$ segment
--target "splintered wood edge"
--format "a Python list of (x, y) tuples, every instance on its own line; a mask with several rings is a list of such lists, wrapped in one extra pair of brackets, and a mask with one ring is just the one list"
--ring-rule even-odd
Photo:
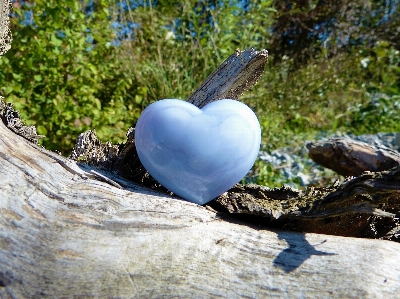
[(233, 99), (237, 100), (242, 96), (244, 92), (251, 88), (258, 81), (262, 74), (266, 63), (268, 59), (268, 51), (266, 50), (257, 51), (253, 49), (249, 49), (242, 51), (238, 49), (229, 57), (210, 75), (207, 78), (195, 92), (186, 101), (200, 108), (204, 107), (207, 104), (220, 99)]

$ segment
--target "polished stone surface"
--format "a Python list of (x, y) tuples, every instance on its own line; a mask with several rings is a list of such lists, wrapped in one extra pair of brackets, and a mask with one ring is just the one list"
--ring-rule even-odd
[(260, 147), (261, 137), (260, 125), (257, 118), (251, 109), (241, 102), (226, 99), (213, 102), (200, 109), (193, 105), (184, 101), (173, 99), (164, 99), (156, 102), (147, 107), (142, 113), (137, 123), (135, 131), (135, 139), (137, 151), (141, 162), (151, 175), (165, 187), (186, 200), (199, 204), (204, 204), (220, 195), (242, 179), (251, 168), (257, 156)]

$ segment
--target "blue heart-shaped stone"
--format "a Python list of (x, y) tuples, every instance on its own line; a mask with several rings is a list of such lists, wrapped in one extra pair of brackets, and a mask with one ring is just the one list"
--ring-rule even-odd
[(165, 187), (186, 200), (199, 204), (204, 204), (220, 195), (229, 189), (243, 178), (251, 168), (257, 156), (261, 140), (261, 129), (257, 118), (249, 107), (238, 101), (226, 99), (213, 102), (200, 109), (187, 102), (174, 99), (165, 99), (149, 105), (142, 113), (136, 125), (135, 134), (136, 149), (140, 160), (149, 173), (160, 183)]

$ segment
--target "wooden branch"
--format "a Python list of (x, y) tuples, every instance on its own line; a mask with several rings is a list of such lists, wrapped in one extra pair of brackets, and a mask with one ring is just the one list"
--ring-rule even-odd
[[(400, 225), (397, 219), (400, 214), (400, 167), (395, 170), (377, 173), (366, 173), (356, 178), (349, 179), (342, 184), (337, 183), (329, 187), (308, 187), (305, 192), (287, 187), (271, 189), (265, 186), (249, 185), (242, 186), (238, 185), (216, 199), (217, 202), (232, 214), (252, 215), (243, 219), (264, 225), (304, 232), (326, 233), (344, 236), (378, 238), (400, 241)], [(264, 218), (254, 218), (255, 214)]]
[(15, 134), (0, 123), (0, 298), (145, 298), (168, 297), (199, 298), (227, 298), (246, 297), (257, 298), (294, 296), (342, 298), (365, 296), (394, 298), (400, 290), (400, 244), (388, 241), (346, 238), (324, 235), (274, 231), (241, 222), (207, 208), (146, 189), (118, 176), (100, 171), (103, 175), (117, 182), (123, 190), (99, 179), (90, 172), (94, 167), (80, 164), (45, 150)]
[(211, 102), (221, 99), (239, 99), (243, 94), (246, 91), (254, 85), (262, 75), (266, 63), (268, 59), (268, 50), (255, 51), (254, 49), (248, 49), (244, 51), (236, 50), (236, 52), (226, 59), (217, 70), (213, 72), (189, 98), (187, 102), (191, 103), (200, 108), (201, 108)]
[(388, 148), (376, 145), (377, 146), (371, 146), (366, 143), (349, 139), (341, 138), (336, 138), (325, 141), (308, 143), (307, 147), (309, 151), (309, 157), (322, 166), (329, 168), (344, 176), (357, 176), (366, 171), (376, 172), (388, 170), (400, 165), (400, 154), (397, 152)]

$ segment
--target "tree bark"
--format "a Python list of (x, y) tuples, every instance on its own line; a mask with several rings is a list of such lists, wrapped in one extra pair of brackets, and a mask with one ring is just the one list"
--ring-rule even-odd
[(6, 53), (11, 47), (12, 36), (11, 31), (9, 27), (9, 17), (12, 5), (11, 1), (9, 0), (0, 0), (0, 57)]

